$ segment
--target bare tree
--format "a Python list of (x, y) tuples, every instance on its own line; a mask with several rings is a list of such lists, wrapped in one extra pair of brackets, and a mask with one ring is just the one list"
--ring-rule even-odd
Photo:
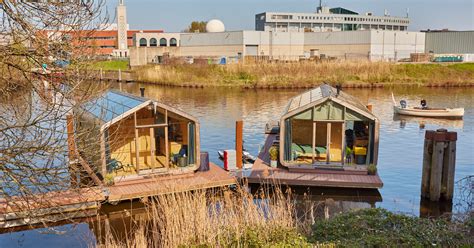
[(95, 49), (88, 37), (103, 23), (108, 22), (103, 0), (39, 1), (25, 1), (5, 0), (0, 2), (0, 212), (2, 207), (29, 215), (36, 206), (55, 206), (57, 202), (52, 192), (70, 190), (71, 177), (69, 169), (66, 116), (74, 108), (98, 90), (87, 83), (94, 75), (88, 71), (88, 61), (95, 56)]

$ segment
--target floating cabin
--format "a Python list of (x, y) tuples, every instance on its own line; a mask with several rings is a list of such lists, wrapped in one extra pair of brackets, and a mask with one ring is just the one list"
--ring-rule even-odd
[(197, 171), (200, 163), (199, 123), (197, 119), (184, 112), (156, 101), (113, 90), (110, 90), (84, 104), (80, 108), (75, 110), (75, 128), (77, 149), (81, 156), (88, 159), (96, 174), (103, 176), (111, 175), (116, 179), (133, 179), (152, 174), (179, 174)]
[(280, 164), (292, 171), (296, 171), (320, 169), (337, 169), (342, 170), (356, 167), (366, 169), (369, 164), (377, 164), (379, 137), (379, 121), (369, 109), (356, 98), (324, 83), (319, 87), (306, 92), (291, 99), (280, 121), (279, 150), (279, 156)]

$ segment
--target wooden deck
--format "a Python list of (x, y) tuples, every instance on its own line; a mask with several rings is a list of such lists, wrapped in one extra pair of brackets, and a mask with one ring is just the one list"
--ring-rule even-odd
[(214, 164), (210, 163), (210, 170), (205, 172), (198, 172), (180, 175), (170, 175), (157, 177), (143, 178), (121, 182), (111, 186), (100, 186), (96, 187), (70, 190), (35, 195), (27, 198), (0, 199), (0, 228), (8, 228), (55, 222), (97, 215), (102, 203), (116, 203), (121, 201), (137, 199), (158, 195), (204, 189), (223, 187), (236, 184), (236, 179), (223, 169)]
[(101, 202), (105, 200), (105, 196), (100, 188), (91, 188), (89, 189), (81, 189), (56, 192), (51, 192), (44, 194), (40, 194), (27, 197), (17, 197), (10, 199), (0, 199), (0, 228), (8, 228), (17, 226), (30, 225), (41, 223), (53, 222), (68, 219), (92, 216), (96, 214)]
[(197, 172), (190, 175), (177, 175), (154, 178), (135, 180), (116, 184), (108, 188), (109, 194), (107, 198), (109, 202), (114, 202), (134, 199), (158, 195), (195, 190), (222, 187), (236, 184), (236, 180), (227, 172), (218, 166), (210, 162), (210, 170), (206, 172)]
[(283, 167), (273, 168), (269, 166), (270, 162), (268, 151), (274, 142), (276, 135), (272, 134), (267, 136), (264, 148), (259, 155), (251, 170), (242, 170), (234, 172), (235, 176), (241, 180), (245, 180), (251, 184), (273, 184), (293, 186), (327, 187), (346, 188), (377, 189), (383, 187), (383, 183), (378, 175), (368, 175), (363, 168), (351, 167), (345, 167), (340, 170), (335, 170), (320, 168), (313, 169), (311, 172), (307, 167), (301, 170), (295, 169), (289, 170)]

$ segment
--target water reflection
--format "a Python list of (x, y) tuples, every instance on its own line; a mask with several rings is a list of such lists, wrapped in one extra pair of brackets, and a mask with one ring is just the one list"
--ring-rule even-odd
[[(375, 205), (397, 211), (418, 215), (420, 211), (420, 192), (424, 130), (435, 130), (439, 128), (446, 128), (450, 131), (458, 132), (457, 150), (456, 181), (473, 174), (474, 160), (474, 88), (452, 88), (401, 87), (390, 89), (347, 89), (346, 92), (359, 98), (363, 103), (373, 105), (373, 111), (381, 122), (380, 145), (378, 171), (384, 183), (381, 193), (383, 200)], [(294, 90), (250, 90), (227, 88), (182, 88), (164, 87), (147, 84), (141, 84), (145, 89), (145, 96), (164, 102), (187, 111), (201, 120), (201, 137), (202, 149), (209, 152), (214, 163), (220, 164), (217, 154), (218, 150), (234, 147), (234, 130), (235, 120), (242, 119), (244, 123), (244, 137), (246, 149), (253, 154), (257, 154), (264, 141), (264, 125), (271, 120), (278, 120), (282, 114), (290, 98), (302, 93), (304, 89)], [(425, 99), (433, 107), (465, 107), (465, 115), (463, 120), (449, 120), (394, 116), (391, 97), (392, 91), (399, 98), (403, 98), (410, 102), (417, 102), (421, 99)], [(139, 95), (140, 84), (122, 84), (122, 90)], [(454, 204), (457, 205), (456, 194)]]
[[(459, 191), (455, 191), (453, 203), (431, 203), (420, 199), (420, 192), (423, 146), (424, 134), (425, 130), (435, 130), (441, 127), (458, 132), (456, 174), (456, 181), (474, 174), (474, 88), (424, 88), (402, 87), (393, 89), (348, 89), (347, 92), (359, 98), (363, 103), (372, 104), (374, 113), (381, 121), (379, 160), (378, 171), (384, 183), (384, 187), (379, 191), (365, 191), (361, 190), (343, 191), (336, 189), (317, 189), (295, 188), (293, 193), (299, 205), (298, 210), (303, 211), (312, 205), (316, 216), (324, 216), (355, 208), (382, 207), (394, 211), (423, 216), (438, 216), (445, 212), (461, 212), (470, 207)], [(253, 154), (257, 154), (264, 141), (264, 125), (271, 120), (278, 120), (290, 98), (299, 94), (305, 90), (250, 90), (227, 88), (181, 88), (163, 87), (155, 85), (144, 84), (146, 97), (152, 98), (189, 112), (200, 120), (202, 150), (209, 152), (211, 161), (217, 164), (221, 164), (216, 151), (234, 147), (235, 120), (244, 120), (244, 137), (246, 149)], [(39, 234), (37, 230), (0, 235), (0, 247), (16, 247), (19, 241), (26, 247), (36, 247), (40, 240), (42, 245), (60, 244), (70, 247), (86, 247), (85, 242), (77, 242), (85, 236), (89, 240), (101, 239), (106, 224), (112, 228), (117, 236), (123, 237), (136, 221), (143, 217), (143, 206), (136, 202), (129, 202), (116, 206), (109, 206), (102, 209), (101, 217), (103, 222), (96, 220), (76, 225), (65, 225), (59, 229), (74, 230), (73, 234), (62, 235), (54, 234)], [(411, 102), (417, 102), (423, 97), (434, 107), (465, 107), (465, 120), (444, 120), (394, 116), (392, 107), (391, 94), (392, 90), (400, 98), (406, 99)], [(113, 87), (138, 95), (140, 94), (140, 84), (114, 84)]]
[(427, 124), (428, 125), (434, 125), (442, 127), (449, 129), (463, 129), (464, 125), (464, 121), (461, 119), (453, 119), (435, 118), (431, 118), (417, 117), (394, 114), (393, 117), (393, 121), (398, 122), (399, 120), (400, 124), (400, 128), (405, 128), (406, 124), (409, 123), (417, 124), (419, 127), (419, 129), (425, 129)]

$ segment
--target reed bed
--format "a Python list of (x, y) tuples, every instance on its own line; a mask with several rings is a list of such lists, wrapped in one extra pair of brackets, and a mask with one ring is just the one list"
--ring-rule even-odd
[[(258, 197), (240, 188), (236, 190), (222, 190), (217, 192), (201, 191), (172, 194), (154, 197), (148, 201), (147, 206), (146, 217), (139, 221), (124, 241), (118, 241), (110, 230), (106, 231), (105, 246), (110, 248), (121, 247), (272, 247), (276, 246), (285, 247), (315, 247), (308, 243), (305, 236), (299, 226), (307, 226), (311, 225), (296, 217), (295, 207), (291, 197), (277, 189), (260, 193)], [(318, 247), (334, 247), (330, 245), (321, 245)]]
[(243, 64), (215, 65), (160, 65), (135, 68), (138, 81), (180, 86), (220, 86), (257, 87), (310, 87), (326, 82), (334, 84), (339, 83), (346, 87), (377, 87), (385, 85), (404, 84), (431, 86), (461, 86), (474, 84), (474, 63), (445, 65), (437, 64), (400, 64), (381, 62), (355, 61), (317, 62), (307, 61), (294, 63), (261, 63), (251, 62)]
[[(126, 228), (125, 234), (120, 226), (111, 227), (106, 222), (103, 237), (98, 236), (100, 247), (110, 248), (129, 247), (137, 248), (148, 247), (310, 247), (333, 248), (338, 246), (345, 247), (386, 247), (395, 246), (410, 247), (437, 246), (472, 247), (473, 214), (471, 204), (465, 212), (460, 213), (462, 217), (451, 218), (449, 214), (438, 218), (421, 218), (388, 211), (380, 208), (356, 209), (340, 214), (336, 207), (331, 215), (329, 208), (335, 203), (331, 198), (319, 203), (303, 198), (293, 197), (291, 191), (283, 192), (280, 187), (264, 187), (256, 194), (252, 194), (240, 187), (235, 190), (225, 189), (214, 191), (206, 191), (202, 190), (164, 195), (146, 199), (144, 213), (140, 212)], [(320, 216), (319, 210), (325, 212)], [(90, 246), (97, 247), (97, 243)]]

